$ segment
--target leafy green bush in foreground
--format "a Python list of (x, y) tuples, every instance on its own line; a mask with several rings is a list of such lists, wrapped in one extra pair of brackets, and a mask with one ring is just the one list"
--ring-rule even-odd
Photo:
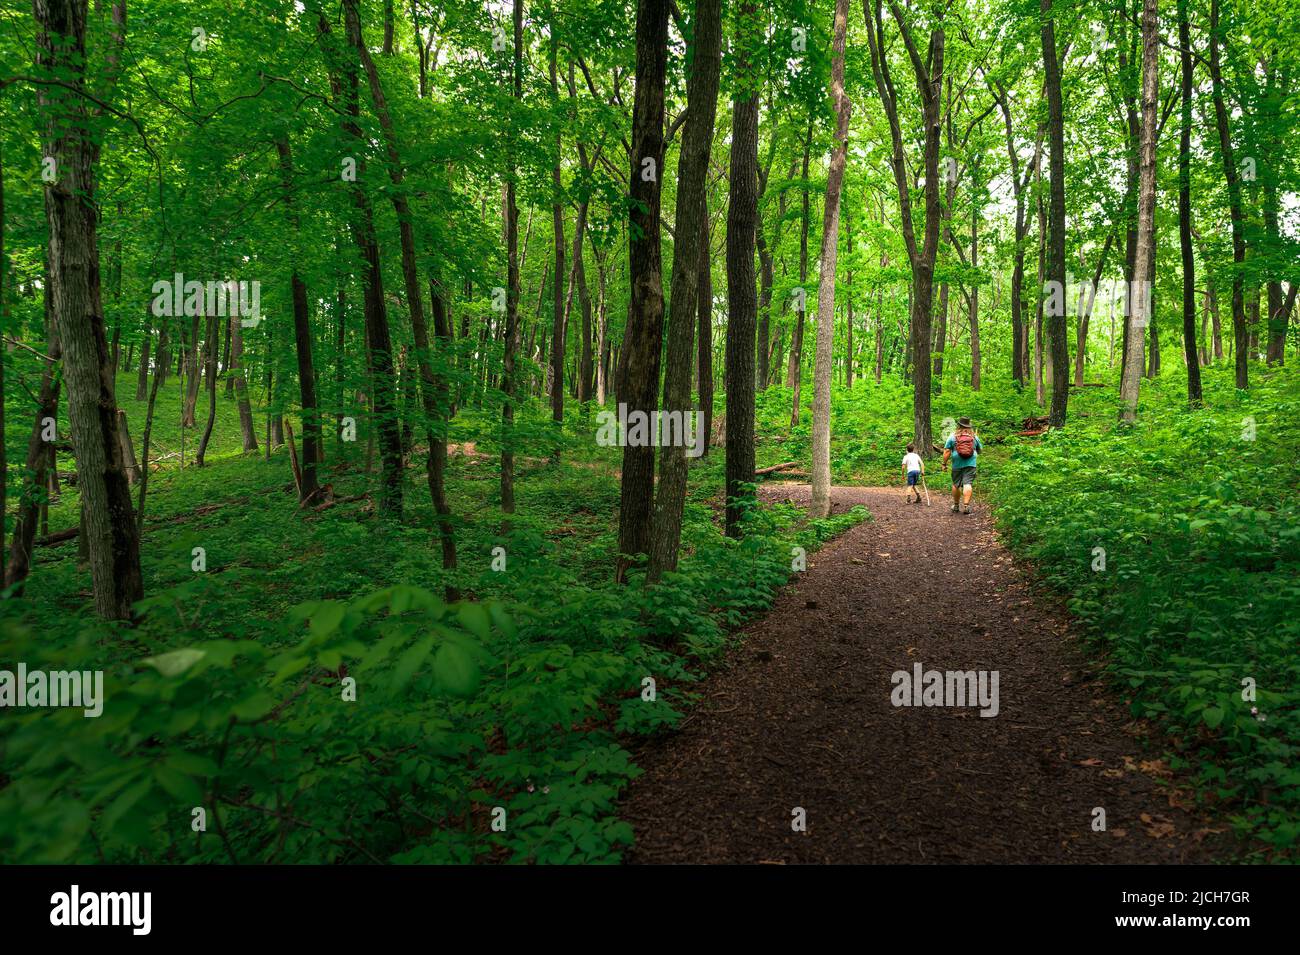
[[(88, 625), (75, 640), (50, 639), (18, 621), (24, 608), (10, 600), (0, 623), (0, 662), (25, 662), (29, 670), (104, 669), (106, 702), (99, 718), (86, 718), (80, 708), (10, 710), (0, 725), (0, 858), (13, 862), (327, 862), (614, 861), (633, 834), (612, 812), (618, 792), (638, 771), (620, 743), (620, 734), (647, 733), (675, 722), (701, 661), (725, 646), (727, 628), (768, 603), (790, 572), (790, 547), (815, 544), (866, 516), (860, 511), (808, 524), (790, 507), (755, 510), (744, 541), (724, 540), (694, 504), (687, 514), (695, 554), (660, 588), (564, 585), (541, 563), (518, 585), (531, 601), (446, 604), (421, 588), (399, 584), (357, 599), (304, 602), (282, 619), (250, 620), (244, 639), (203, 640), (192, 605), (214, 584), (202, 579), (158, 593), (145, 602), (146, 620), (135, 632)], [(655, 680), (654, 701), (648, 701), (646, 677)]]

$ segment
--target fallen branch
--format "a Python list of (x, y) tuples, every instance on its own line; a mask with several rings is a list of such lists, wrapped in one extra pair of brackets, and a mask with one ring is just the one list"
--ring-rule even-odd
[(290, 452), (290, 461), (294, 482), (300, 502), (302, 498), (302, 474), (299, 461), (296, 444), (291, 423), (287, 419), (284, 423), (285, 436)]
[(38, 546), (47, 546), (74, 540), (78, 537), (80, 529), (77, 525), (73, 527), (38, 539), (34, 543)]
[(794, 461), (789, 461), (783, 463), (759, 469), (754, 472), (755, 476), (762, 476), (798, 466), (798, 462)]

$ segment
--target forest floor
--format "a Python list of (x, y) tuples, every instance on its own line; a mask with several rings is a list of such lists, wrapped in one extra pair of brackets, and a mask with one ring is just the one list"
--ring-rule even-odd
[[(1196, 809), (1189, 789), (1168, 769), (1151, 727), (1130, 717), (1120, 695), (1085, 652), (1080, 633), (1063, 609), (1035, 592), (1032, 576), (1000, 545), (977, 487), (974, 515), (954, 514), (943, 474), (931, 481), (932, 506), (906, 504), (901, 488), (833, 488), (834, 511), (864, 504), (875, 519), (856, 526), (815, 553), (765, 616), (745, 628), (743, 639), (701, 688), (702, 699), (677, 732), (649, 743), (635, 757), (646, 772), (631, 786), (620, 813), (637, 833), (628, 861), (642, 863), (1204, 863), (1224, 854), (1227, 824), (1211, 822)], [(982, 719), (979, 706), (894, 706), (892, 673), (922, 669), (999, 671), (998, 714)], [(763, 497), (808, 504), (808, 485), (771, 484)], [(806, 833), (791, 828), (796, 807), (806, 811)], [(1093, 831), (1095, 806), (1105, 809), (1105, 831)]]

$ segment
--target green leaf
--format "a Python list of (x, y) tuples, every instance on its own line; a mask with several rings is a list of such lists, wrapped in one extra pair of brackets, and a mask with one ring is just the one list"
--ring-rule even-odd
[(483, 640), (489, 640), (491, 629), (489, 617), (483, 606), (477, 603), (461, 603), (457, 609), (457, 616), (460, 623), (466, 630)]
[(191, 648), (187, 648), (145, 658), (142, 662), (153, 667), (164, 677), (174, 677), (186, 671), (206, 655), (204, 651)]
[(400, 656), (393, 670), (393, 688), (400, 690), (408, 684), (416, 671), (427, 657), (433, 646), (433, 637), (425, 637), (417, 642)]
[(472, 696), (478, 685), (480, 674), (479, 668), (472, 655), (462, 647), (452, 642), (444, 642), (439, 648), (435, 656), (433, 668), (441, 688), (451, 695), (463, 698)]

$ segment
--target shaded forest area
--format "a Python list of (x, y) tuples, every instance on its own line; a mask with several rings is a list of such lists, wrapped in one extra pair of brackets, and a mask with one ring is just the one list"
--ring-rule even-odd
[[(1298, 0), (696, 0), (235, 0), (0, 0), (0, 459), (4, 598), (0, 603), (0, 667), (103, 673), (103, 714), (20, 704), (0, 722), (0, 857), (21, 862), (604, 862), (621, 860), (637, 836), (618, 808), (644, 740), (669, 738), (701, 696), (697, 687), (829, 538), (873, 517), (864, 507), (832, 507), (832, 488), (894, 486), (909, 442), (924, 456), (936, 506), (947, 507), (942, 445), (968, 415), (984, 441), (977, 496), (1044, 601), (1065, 602), (1117, 700), (1152, 727), (1152, 751), (1200, 810), (1226, 820), (1248, 859), (1293, 860), (1300, 837), (1300, 624), (1300, 335), (1295, 314), (1300, 255), (1300, 48), (1283, 32), (1300, 19)], [(954, 612), (941, 602), (907, 625), (939, 632)], [(809, 485), (807, 494), (758, 491), (781, 478)]]

